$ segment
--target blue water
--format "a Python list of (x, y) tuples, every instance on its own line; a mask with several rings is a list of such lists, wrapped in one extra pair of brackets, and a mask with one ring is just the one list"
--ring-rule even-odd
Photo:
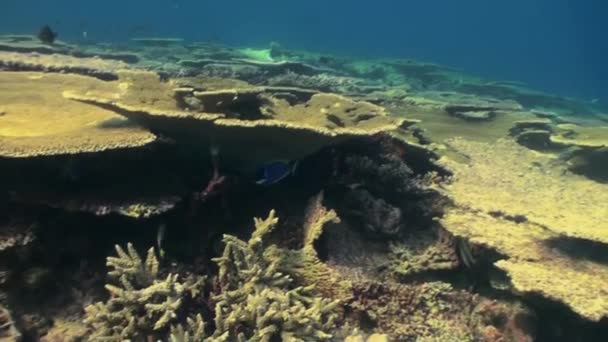
[(450, 65), (487, 78), (524, 81), (535, 88), (588, 100), (597, 99), (608, 105), (608, 40), (605, 35), (608, 31), (608, 2), (600, 0), (462, 0), (432, 0), (420, 1), (398, 0), (314, 0), (300, 1), (278, 0), (234, 0), (230, 1), (182, 0), (107, 0), (103, 1), (63, 0), (30, 1), (25, 0), (0, 0), (0, 32), (35, 33), (42, 24), (49, 23), (65, 39), (78, 40), (86, 30), (90, 40), (124, 40), (137, 36), (175, 36), (195, 40), (212, 40), (231, 44), (265, 46), (271, 41), (277, 41), (287, 48), (306, 49), (346, 55), (380, 57), (406, 57)]

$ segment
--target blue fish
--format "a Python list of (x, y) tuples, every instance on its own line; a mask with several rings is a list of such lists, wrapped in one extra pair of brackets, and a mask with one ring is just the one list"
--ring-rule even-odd
[(297, 161), (293, 162), (285, 161), (273, 161), (264, 164), (261, 166), (258, 172), (261, 178), (256, 181), (256, 184), (261, 185), (272, 185), (277, 183), (294, 173), (297, 167), (298, 163)]

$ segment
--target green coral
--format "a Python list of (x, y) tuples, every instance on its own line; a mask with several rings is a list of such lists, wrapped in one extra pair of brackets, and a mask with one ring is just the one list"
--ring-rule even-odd
[(215, 260), (220, 267), (219, 280), (222, 290), (214, 299), (217, 301), (215, 322), (216, 326), (216, 334), (227, 332), (230, 340), (247, 341), (268, 341), (276, 338), (287, 341), (313, 341), (328, 340), (333, 336), (329, 333), (334, 327), (337, 316), (334, 312), (339, 302), (311, 296), (312, 286), (293, 288), (293, 281), (290, 276), (279, 271), (280, 259), (265, 255), (266, 246), (263, 239), (276, 225), (278, 220), (272, 210), (267, 219), (255, 219), (256, 228), (250, 240), (246, 242), (229, 235), (224, 236), (225, 247), (223, 255)]
[(108, 274), (117, 284), (106, 284), (105, 288), (110, 293), (110, 299), (106, 302), (98, 302), (85, 308), (86, 315), (85, 321), (93, 330), (90, 340), (97, 341), (111, 341), (127, 339), (139, 339), (158, 336), (162, 336), (176, 317), (185, 295), (196, 296), (203, 280), (202, 278), (195, 280), (189, 279), (181, 283), (177, 274), (169, 274), (162, 279), (159, 275), (159, 264), (153, 248), (149, 248), (145, 262), (139, 256), (133, 245), (129, 243), (125, 252), (120, 246), (116, 246), (117, 257), (107, 257), (107, 265), (111, 270)]

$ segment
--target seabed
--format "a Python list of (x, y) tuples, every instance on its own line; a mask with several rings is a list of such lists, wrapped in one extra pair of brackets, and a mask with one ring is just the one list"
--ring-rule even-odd
[[(460, 341), (597, 341), (608, 332), (608, 114), (595, 104), (536, 91), (518, 82), (485, 80), (445, 66), (410, 60), (367, 60), (285, 49), (273, 42), (268, 49), (242, 48), (170, 38), (139, 38), (127, 43), (42, 43), (30, 35), (2, 35), (0, 47), (0, 341)], [(285, 162), (291, 167), (274, 182), (271, 177), (266, 165)]]

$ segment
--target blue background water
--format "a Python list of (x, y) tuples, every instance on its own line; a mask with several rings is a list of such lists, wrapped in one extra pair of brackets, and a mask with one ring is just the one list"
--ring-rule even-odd
[(378, 57), (407, 57), (459, 67), (469, 72), (490, 78), (524, 81), (537, 88), (590, 100), (598, 97), (603, 104), (608, 104), (608, 20), (608, 1), (600, 0), (416, 0), (309, 0), (301, 1), (279, 0), (119, 0), (48, 0), (44, 1), (0, 0), (0, 32), (36, 33), (41, 25), (48, 23), (65, 39), (80, 39), (84, 30), (92, 40), (123, 40), (137, 36), (175, 36), (196, 40), (212, 40), (233, 44), (267, 46), (269, 41), (276, 41), (289, 48), (303, 48), (339, 54)]

